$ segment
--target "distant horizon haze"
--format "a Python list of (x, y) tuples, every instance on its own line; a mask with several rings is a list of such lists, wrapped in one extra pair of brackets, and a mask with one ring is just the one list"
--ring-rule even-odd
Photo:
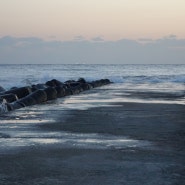
[(179, 39), (174, 35), (170, 35), (155, 40), (153, 39), (148, 39), (144, 38), (136, 40), (126, 39), (122, 39), (115, 41), (107, 41), (99, 37), (94, 38), (90, 40), (86, 40), (85, 38), (80, 36), (72, 40), (67, 41), (53, 40), (48, 41), (40, 38), (34, 37), (11, 37), (13, 36), (0, 37), (0, 64), (185, 64), (185, 39)]

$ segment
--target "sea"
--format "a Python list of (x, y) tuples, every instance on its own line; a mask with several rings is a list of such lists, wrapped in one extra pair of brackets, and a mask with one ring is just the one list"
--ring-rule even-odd
[(158, 103), (171, 104), (178, 104), (185, 105), (185, 65), (152, 65), (108, 64), (104, 65), (98, 64), (28, 64), (20, 64), (12, 65), (0, 64), (0, 85), (7, 90), (13, 87), (22, 87), (40, 83), (44, 83), (49, 80), (54, 79), (64, 82), (67, 80), (78, 80), (79, 78), (83, 78), (90, 82), (91, 81), (107, 78), (112, 82), (111, 84), (74, 95), (62, 98), (38, 105), (27, 107), (3, 114), (0, 115), (0, 153), (8, 152), (15, 148), (24, 146), (59, 143), (60, 142), (63, 147), (71, 147), (104, 148), (112, 146), (116, 147), (141, 146), (145, 146), (149, 144), (143, 141), (141, 142), (133, 139), (122, 137), (105, 135), (101, 135), (96, 133), (90, 134), (84, 133), (82, 134), (78, 133), (50, 131), (43, 131), (35, 129), (35, 125), (48, 122), (55, 122), (59, 115), (63, 121), (69, 117), (71, 110), (87, 110), (91, 108), (105, 106), (118, 106), (117, 103), (132, 102), (137, 103), (147, 103), (154, 104)]

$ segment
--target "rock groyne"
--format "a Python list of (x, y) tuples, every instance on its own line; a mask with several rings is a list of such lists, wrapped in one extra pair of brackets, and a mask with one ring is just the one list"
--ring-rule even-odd
[(78, 94), (81, 92), (105, 85), (109, 84), (111, 83), (109, 79), (103, 79), (90, 82), (88, 82), (83, 78), (81, 78), (76, 81), (74, 80), (69, 80), (65, 82), (62, 82), (55, 79), (48, 81), (44, 84), (36, 84), (29, 86), (22, 87), (16, 88), (15, 87), (10, 89), (11, 90), (6, 90), (2, 87), (0, 85), (0, 114), (4, 113), (25, 107), (43, 103), (44, 102), (71, 95)]

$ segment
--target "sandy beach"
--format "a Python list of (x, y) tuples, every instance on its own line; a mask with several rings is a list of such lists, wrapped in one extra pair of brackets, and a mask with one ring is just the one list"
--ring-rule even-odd
[(185, 185), (185, 29), (181, 23), (185, 22), (185, 0), (85, 0), (29, 0), (0, 0), (0, 140), (0, 185)]
[[(61, 115), (51, 115), (58, 117), (54, 123), (41, 123), (35, 125), (35, 129), (42, 131), (55, 132), (53, 131), (81, 134), (90, 134), (97, 133), (102, 140), (98, 142), (94, 139), (85, 142), (89, 142), (89, 147), (83, 147), (83, 142), (79, 144), (79, 141), (72, 144), (67, 142), (64, 144), (60, 143), (42, 144), (21, 147), (12, 151), (0, 155), (0, 184), (3, 185), (36, 185), (41, 184), (45, 185), (60, 184), (99, 185), (105, 184), (116, 185), (122, 184), (127, 185), (181, 185), (185, 184), (185, 129), (184, 125), (185, 115), (184, 113), (185, 109), (184, 105), (133, 103), (112, 103), (110, 106), (91, 108), (87, 110), (71, 110), (67, 119), (63, 120)], [(122, 146), (116, 144), (115, 137), (120, 137), (127, 138), (122, 142)]]

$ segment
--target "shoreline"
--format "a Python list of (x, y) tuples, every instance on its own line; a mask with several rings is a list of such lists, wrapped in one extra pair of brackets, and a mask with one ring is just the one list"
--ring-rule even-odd
[[(0, 184), (5, 185), (15, 185), (19, 184), (28, 185), (44, 184), (48, 185), (55, 184), (73, 184), (86, 185), (94, 184), (139, 185), (143, 184), (150, 185), (164, 185), (185, 184), (185, 148), (184, 144), (185, 140), (185, 130), (184, 123), (185, 117), (184, 113), (185, 109), (185, 105), (157, 104), (133, 103), (115, 103), (109, 106), (92, 108), (85, 110), (70, 110), (70, 115), (63, 119), (59, 112), (52, 112), (52, 116), (58, 119), (53, 123), (46, 123), (34, 124), (34, 129), (39, 131), (48, 133), (53, 132), (64, 132), (73, 133), (75, 136), (69, 136), (75, 141), (67, 147), (61, 143), (39, 144), (22, 147), (14, 153), (13, 151), (6, 154), (0, 154)], [(105, 142), (105, 148), (92, 148), (88, 148), (74, 145), (79, 140), (76, 136), (87, 134), (82, 138), (87, 146), (88, 135), (95, 133), (100, 135), (96, 142), (100, 142), (102, 140), (108, 142), (114, 137), (125, 137), (142, 142), (148, 141), (151, 145), (144, 147), (135, 145), (122, 147), (122, 145), (117, 148), (114, 142), (110, 148)], [(59, 140), (63, 142), (65, 136), (60, 136)], [(71, 140), (64, 143), (67, 145)]]

